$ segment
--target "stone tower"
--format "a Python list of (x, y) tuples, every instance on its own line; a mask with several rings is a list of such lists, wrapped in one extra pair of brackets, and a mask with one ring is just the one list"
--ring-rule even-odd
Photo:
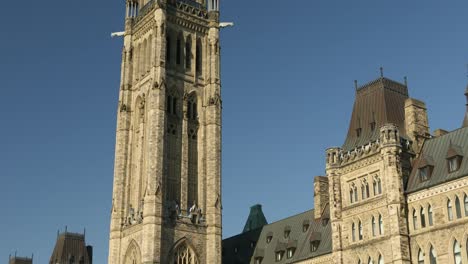
[(221, 263), (221, 110), (219, 24), (219, 0), (158, 0), (127, 0), (125, 25), (124, 46), (122, 54), (121, 77), (117, 122), (113, 193), (109, 249), (109, 264), (136, 264), (173, 263), (184, 264)]

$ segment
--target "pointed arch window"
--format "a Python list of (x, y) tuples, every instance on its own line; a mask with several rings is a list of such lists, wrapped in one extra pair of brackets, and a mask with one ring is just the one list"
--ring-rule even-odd
[(369, 257), (368, 262), (368, 264), (373, 264), (373, 261), (371, 257)]
[(453, 211), (452, 204), (451, 200), (448, 200), (447, 203), (448, 219), (450, 221), (454, 220), (453, 219)]
[(356, 228), (355, 223), (352, 223), (352, 241), (355, 242), (356, 240)]
[(381, 182), (380, 178), (378, 177), (374, 177), (373, 187), (374, 195), (378, 195), (382, 193)]
[(353, 187), (354, 191), (353, 189), (354, 195), (354, 202), (357, 202), (358, 200), (358, 191), (357, 186), (355, 186)]
[(174, 257), (173, 255), (174, 261), (171, 263), (178, 264), (199, 264), (199, 262), (195, 253), (191, 248), (186, 245), (188, 244), (182, 243), (174, 252)]
[(177, 39), (176, 44), (176, 64), (179, 65), (181, 64), (182, 50), (182, 41), (180, 35)]
[(367, 182), (368, 181), (363, 181), (361, 186), (362, 198), (363, 199), (369, 198), (369, 186)]
[(188, 192), (187, 195), (188, 203), (191, 205), (196, 205), (198, 200), (198, 148), (198, 125), (197, 102), (196, 104), (197, 99), (196, 94), (191, 94), (186, 103), (188, 126), (187, 130), (188, 134), (188, 184), (187, 188)]
[(378, 264), (384, 264), (384, 261), (382, 255), (379, 255), (378, 262)]
[(185, 45), (185, 66), (186, 70), (191, 70), (192, 58), (192, 53), (191, 51), (192, 47), (191, 43), (190, 36), (188, 36)]
[(376, 220), (374, 216), (372, 216), (372, 221), (371, 219), (372, 227), (372, 235), (375, 237), (377, 233), (377, 225)]
[(464, 200), (464, 204), (465, 216), (468, 216), (468, 195), (466, 194), (465, 193)]
[(359, 240), (362, 240), (363, 238), (363, 227), (361, 222), (360, 220), (358, 225), (359, 233)]
[(457, 218), (461, 218), (462, 215), (461, 211), (461, 207), (460, 200), (458, 196), (456, 196), (455, 203), (456, 216)]
[(413, 229), (416, 230), (417, 230), (417, 220), (418, 222), (417, 218), (417, 214), (416, 209), (413, 209)]
[(352, 187), (350, 187), (350, 192), (349, 190), (350, 196), (350, 202), (351, 204), (354, 203), (354, 191)]
[(430, 264), (437, 264), (437, 255), (435, 249), (434, 250), (433, 246), (431, 246), (430, 251)]
[(202, 49), (201, 40), (199, 39), (197, 39), (196, 48), (196, 72), (197, 74), (201, 74), (202, 72)]
[(430, 204), (428, 207), (428, 218), (429, 226), (433, 226), (433, 214), (432, 207)]
[(359, 258), (357, 263), (359, 264), (362, 264), (361, 260)]
[(421, 207), (420, 212), (421, 228), (425, 228), (426, 227), (426, 223), (425, 214), (424, 207)]
[(456, 240), (454, 241), (453, 250), (454, 264), (462, 264), (461, 248), (459, 242)]
[(379, 235), (383, 235), (384, 231), (383, 224), (383, 220), (382, 215), (379, 215)]
[(418, 264), (424, 264), (424, 254), (422, 250), (420, 249), (419, 248), (418, 257)]

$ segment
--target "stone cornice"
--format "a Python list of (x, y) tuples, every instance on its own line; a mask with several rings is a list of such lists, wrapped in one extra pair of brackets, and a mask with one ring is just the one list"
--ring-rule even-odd
[(417, 192), (407, 195), (407, 202), (409, 203), (414, 202), (435, 196), (440, 194), (449, 192), (450, 191), (468, 187), (468, 177), (466, 177), (453, 181), (449, 182), (436, 186), (421, 190)]

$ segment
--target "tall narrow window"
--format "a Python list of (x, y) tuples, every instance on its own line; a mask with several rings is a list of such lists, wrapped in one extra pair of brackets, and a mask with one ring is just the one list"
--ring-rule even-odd
[(171, 61), (171, 40), (169, 36), (167, 36), (166, 39), (166, 61), (168, 65)]
[(186, 70), (191, 70), (192, 59), (191, 44), (190, 36), (188, 36), (185, 45), (185, 66)]
[(196, 48), (196, 72), (197, 74), (201, 74), (202, 72), (202, 63), (203, 59), (202, 54), (202, 49), (201, 40), (199, 39), (197, 39)]
[(383, 220), (382, 215), (379, 215), (379, 235), (383, 235), (384, 231), (383, 224)]
[(418, 257), (418, 264), (424, 264), (424, 254), (422, 250), (420, 249), (419, 248)]
[(384, 261), (382, 255), (379, 255), (378, 262), (378, 264), (384, 264)]
[(461, 218), (462, 214), (461, 213), (461, 209), (460, 198), (459, 200), (458, 195), (455, 200), (455, 201), (456, 217), (459, 218)]
[(465, 216), (468, 216), (468, 195), (465, 194), (464, 198), (464, 202)]
[(354, 186), (354, 202), (357, 202), (358, 200), (358, 190), (356, 186)]
[(432, 207), (430, 204), (428, 207), (428, 216), (429, 226), (432, 226), (433, 224), (433, 214)]
[(455, 239), (454, 243), (453, 248), (454, 264), (462, 264), (461, 248), (459, 243)]
[(350, 187), (350, 201), (351, 205), (354, 201), (353, 202), (354, 194), (353, 189), (354, 188)]
[(421, 224), (421, 228), (425, 228), (426, 226), (425, 214), (424, 207), (421, 207), (420, 212)]
[(417, 214), (416, 209), (413, 209), (413, 229), (416, 230), (417, 230)]
[(372, 222), (372, 234), (375, 238), (377, 231), (377, 225), (374, 215), (372, 218), (371, 224)]
[(197, 204), (198, 198), (198, 138), (198, 127), (197, 104), (196, 102), (197, 98), (195, 94), (192, 94), (187, 101), (186, 106), (187, 110), (188, 138), (188, 191), (187, 198), (190, 205)]
[(437, 264), (437, 255), (435, 249), (434, 250), (433, 246), (431, 246), (430, 251), (430, 264)]
[(368, 262), (368, 264), (373, 264), (373, 261), (371, 257), (369, 257)]
[(449, 221), (453, 220), (453, 216), (452, 205), (451, 200), (448, 200), (447, 204), (448, 218)]
[(361, 221), (360, 220), (358, 225), (359, 231), (359, 240), (362, 240), (363, 238), (363, 229)]
[(177, 39), (176, 48), (176, 64), (179, 65), (181, 64), (182, 48), (182, 43), (180, 35)]
[(356, 230), (355, 223), (352, 223), (352, 241), (355, 242), (356, 240)]
[(378, 195), (382, 193), (381, 185), (381, 181), (380, 178), (376, 177), (375, 179), (374, 177), (373, 187), (374, 195)]

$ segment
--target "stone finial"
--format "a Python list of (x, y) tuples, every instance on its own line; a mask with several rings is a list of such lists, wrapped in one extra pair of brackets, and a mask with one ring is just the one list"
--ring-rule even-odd
[(467, 103), (466, 104), (466, 109), (465, 116), (462, 127), (468, 127), (468, 84), (465, 90), (465, 95)]
[(380, 77), (383, 78), (384, 76), (384, 74), (383, 67), (380, 67)]
[(334, 166), (338, 166), (340, 163), (340, 156), (341, 148), (337, 147), (333, 147), (326, 150), (326, 165), (327, 167)]

